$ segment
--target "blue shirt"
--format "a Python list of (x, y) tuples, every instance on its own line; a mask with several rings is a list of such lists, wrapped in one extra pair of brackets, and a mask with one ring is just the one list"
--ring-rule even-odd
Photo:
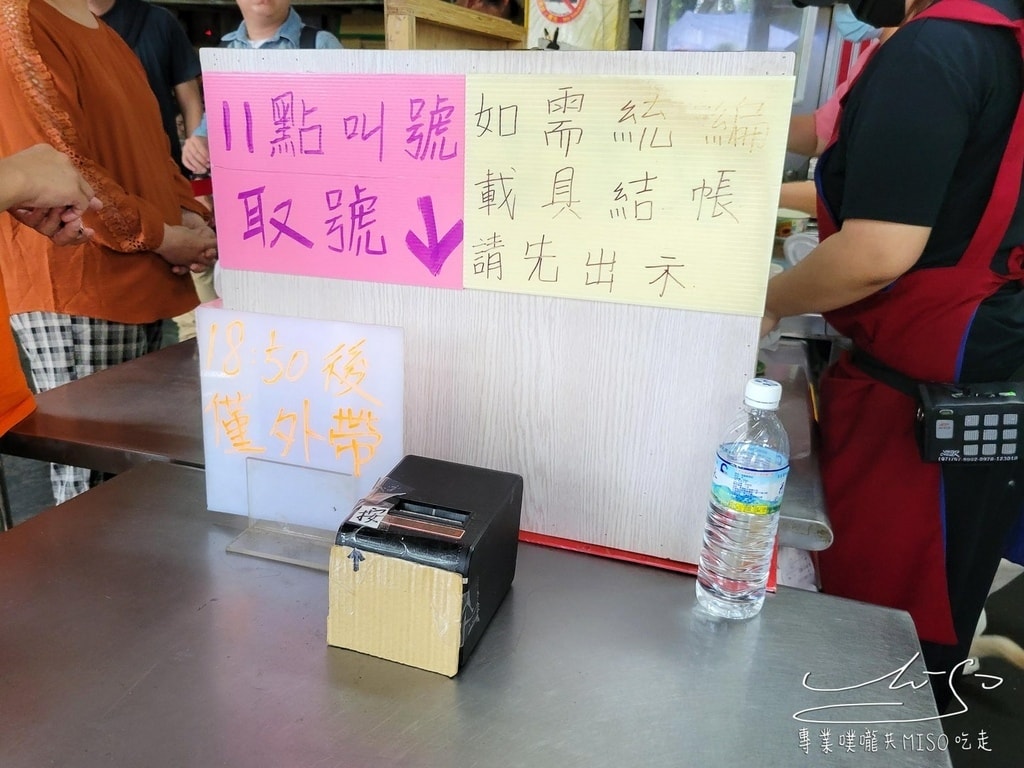
[[(288, 16), (274, 35), (258, 44), (254, 44), (248, 36), (245, 21), (241, 23), (237, 30), (223, 36), (222, 41), (227, 48), (250, 48), (264, 50), (278, 49), (287, 50), (299, 49), (303, 24), (297, 12), (292, 7)], [(343, 47), (339, 40), (330, 32), (320, 29), (317, 33), (315, 45), (316, 49), (339, 49)], [(204, 137), (209, 134), (205, 112), (201, 122), (192, 135)]]

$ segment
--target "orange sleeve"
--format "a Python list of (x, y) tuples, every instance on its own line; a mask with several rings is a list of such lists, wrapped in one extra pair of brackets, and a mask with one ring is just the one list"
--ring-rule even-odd
[(29, 11), (29, 0), (3, 2), (0, 23), (0, 50), (4, 51), (0, 88), (3, 103), (11, 108), (4, 117), (0, 140), (0, 151), (6, 155), (39, 143), (48, 143), (68, 155), (104, 204), (102, 210), (87, 214), (86, 223), (95, 229), (95, 241), (116, 251), (125, 252), (152, 251), (162, 243), (165, 220), (158, 209), (139, 196), (130, 194), (116, 182), (104, 167), (90, 158), (96, 157), (91, 130), (96, 127), (108, 131), (117, 129), (85, 114), (87, 109), (94, 114), (104, 109), (101, 103), (84, 104), (77, 85), (83, 76), (63, 54), (59, 40), (48, 32), (45, 15)]

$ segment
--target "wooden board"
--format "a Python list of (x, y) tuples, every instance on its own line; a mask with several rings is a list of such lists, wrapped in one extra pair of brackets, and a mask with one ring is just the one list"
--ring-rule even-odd
[(464, 49), (468, 50), (517, 49), (525, 47), (526, 27), (497, 17), (460, 7), (442, 0), (384, 0), (386, 48), (390, 50), (435, 50)]
[[(715, 445), (741, 399), (744, 383), (755, 371), (759, 317), (466, 290), (452, 290), (224, 270), (222, 285), (224, 305), (233, 309), (403, 327), (405, 334), (405, 451), (522, 474), (526, 484), (522, 526), (525, 531), (691, 564), (698, 556)], [(794, 57), (787, 53), (489, 52), (293, 51), (284, 58), (223, 49), (203, 50), (204, 71), (411, 73), (557, 73), (599, 75), (791, 74)], [(770, 253), (763, 254), (766, 275)]]

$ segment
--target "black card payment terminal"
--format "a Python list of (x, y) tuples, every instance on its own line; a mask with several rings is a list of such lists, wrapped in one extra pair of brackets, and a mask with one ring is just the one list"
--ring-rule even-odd
[(1024, 421), (1024, 382), (998, 382), (982, 384), (920, 384), (917, 423), (920, 450), (924, 461), (946, 463), (984, 463), (1017, 461), (1021, 452), (1021, 428)]

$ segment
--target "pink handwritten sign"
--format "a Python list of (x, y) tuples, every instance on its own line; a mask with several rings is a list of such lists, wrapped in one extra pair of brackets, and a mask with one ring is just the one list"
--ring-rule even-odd
[(213, 73), (204, 76), (220, 257), (225, 268), (461, 289), (463, 276), (463, 200), (465, 153), (465, 81), (463, 76), (373, 76)]

